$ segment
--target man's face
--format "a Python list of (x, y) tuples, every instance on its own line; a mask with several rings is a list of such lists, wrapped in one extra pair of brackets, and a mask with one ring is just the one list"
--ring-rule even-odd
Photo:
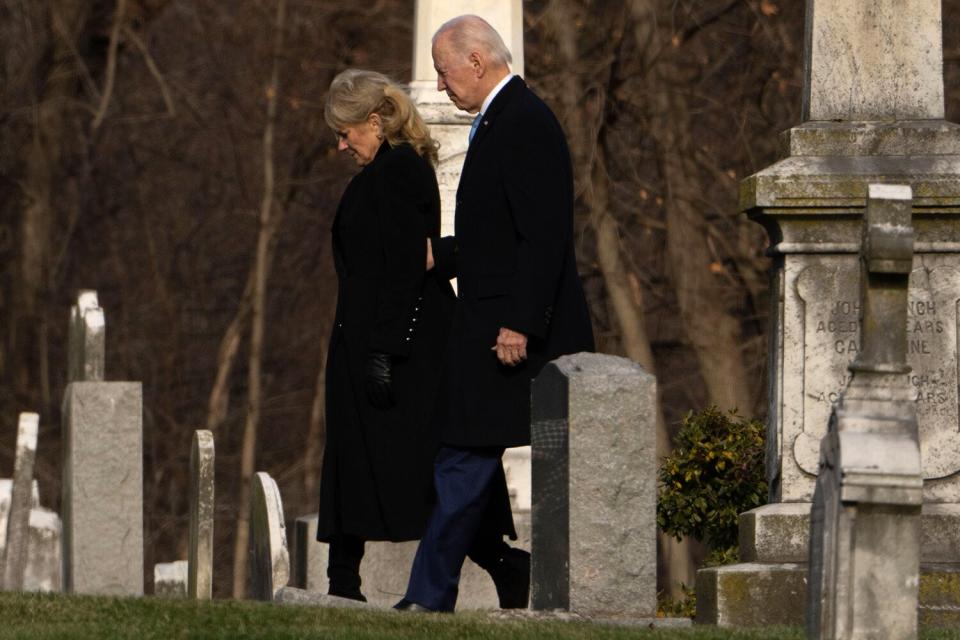
[(472, 113), (479, 112), (485, 95), (480, 95), (480, 84), (476, 68), (469, 57), (454, 51), (449, 39), (445, 34), (441, 34), (436, 40), (432, 49), (432, 53), (435, 69), (438, 75), (437, 86), (438, 91), (445, 91), (453, 104), (459, 109)]

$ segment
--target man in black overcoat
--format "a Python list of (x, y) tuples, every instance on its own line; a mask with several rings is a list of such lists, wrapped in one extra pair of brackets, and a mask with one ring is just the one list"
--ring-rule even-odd
[(502, 608), (526, 607), (529, 595), (529, 553), (507, 546), (502, 535), (515, 535), (501, 459), (504, 448), (530, 444), (530, 382), (547, 362), (564, 354), (593, 350), (593, 338), (587, 306), (577, 271), (573, 245), (573, 186), (570, 157), (563, 131), (550, 109), (509, 69), (510, 55), (498, 33), (478, 16), (462, 16), (445, 23), (434, 36), (432, 52), (440, 90), (461, 110), (477, 114), (456, 197), (455, 236), (432, 240), (435, 269), (444, 276), (457, 278), (458, 296), (437, 410), (442, 445), (435, 461), (434, 478), (438, 501), (415, 558), (406, 595), (396, 608), (453, 611), (456, 602), (460, 570), (466, 555), (492, 574)]

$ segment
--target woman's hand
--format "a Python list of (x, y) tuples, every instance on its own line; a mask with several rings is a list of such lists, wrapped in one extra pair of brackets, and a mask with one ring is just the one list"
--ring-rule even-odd
[(427, 253), (426, 258), (426, 271), (430, 271), (435, 265), (432, 250), (432, 245), (429, 237), (427, 237), (426, 240)]
[(377, 409), (388, 409), (395, 403), (392, 385), (392, 377), (391, 356), (386, 353), (373, 351), (369, 353), (364, 372), (366, 393), (371, 404)]

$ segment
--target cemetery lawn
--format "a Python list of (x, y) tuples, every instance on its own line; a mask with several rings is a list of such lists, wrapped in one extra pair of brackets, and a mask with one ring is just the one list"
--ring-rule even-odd
[[(714, 628), (664, 629), (657, 630), (554, 620), (534, 620), (520, 616), (491, 613), (465, 613), (449, 616), (274, 605), (265, 603), (226, 600), (201, 603), (150, 598), (116, 598), (0, 593), (0, 639), (107, 639), (120, 638), (141, 640), (214, 638), (315, 639), (371, 640), (376, 639), (462, 639), (466, 638), (528, 640), (616, 640), (630, 638), (657, 640), (707, 640), (733, 638), (756, 639), (802, 639), (802, 630), (795, 628), (769, 628), (736, 632)], [(960, 634), (920, 633), (921, 638), (960, 638)]]

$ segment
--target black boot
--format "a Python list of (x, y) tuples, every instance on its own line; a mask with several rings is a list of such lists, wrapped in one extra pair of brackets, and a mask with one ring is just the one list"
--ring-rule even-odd
[(509, 547), (495, 564), (487, 569), (493, 580), (497, 591), (500, 607), (504, 609), (527, 608), (529, 603), (530, 581), (530, 553), (521, 549)]
[(470, 556), (473, 561), (489, 573), (494, 583), (497, 592), (500, 608), (505, 609), (527, 608), (529, 603), (530, 579), (530, 552), (511, 547), (501, 542), (496, 554), (482, 553), (474, 553)]
[(366, 602), (366, 599), (360, 591), (361, 581), (359, 570), (360, 564), (364, 554), (364, 540), (358, 537), (350, 535), (343, 535), (331, 541), (329, 547), (328, 566), (327, 573), (329, 584), (328, 594), (335, 596)]

